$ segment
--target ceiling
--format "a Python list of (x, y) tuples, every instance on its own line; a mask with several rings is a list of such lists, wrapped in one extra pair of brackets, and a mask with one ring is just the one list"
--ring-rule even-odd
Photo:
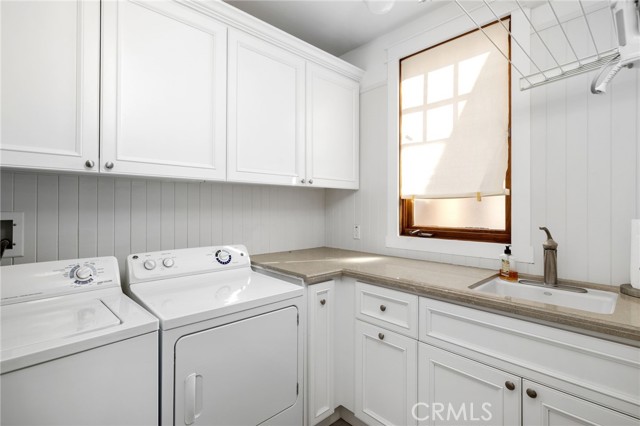
[(372, 14), (362, 0), (224, 0), (228, 3), (274, 26), (334, 55), (339, 56), (376, 38), (442, 5), (442, 2), (410, 0), (396, 0), (394, 5), (388, 13), (381, 15)]

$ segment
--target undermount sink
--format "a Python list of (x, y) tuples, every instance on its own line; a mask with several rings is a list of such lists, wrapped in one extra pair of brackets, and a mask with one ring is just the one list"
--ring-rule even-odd
[(506, 281), (496, 277), (484, 283), (475, 284), (469, 288), (479, 292), (493, 295), (510, 297), (566, 307), (602, 314), (613, 314), (618, 297), (618, 293), (589, 289), (583, 293), (578, 293), (555, 288), (548, 286), (535, 286), (519, 283)]

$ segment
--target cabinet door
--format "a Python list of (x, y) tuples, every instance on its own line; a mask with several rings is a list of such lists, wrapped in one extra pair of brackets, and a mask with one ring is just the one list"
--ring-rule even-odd
[(373, 325), (357, 320), (356, 325), (356, 416), (370, 425), (414, 425), (418, 422), (411, 413), (417, 401), (417, 341)]
[(305, 63), (304, 59), (274, 45), (237, 30), (229, 30), (229, 43), (228, 162), (228, 180), (234, 181), (289, 185), (300, 184), (304, 173), (304, 77)]
[(521, 378), (516, 376), (420, 342), (418, 352), (418, 417), (420, 425), (482, 425), (520, 425)]
[(357, 189), (359, 185), (359, 83), (335, 72), (312, 63), (307, 64), (307, 140), (306, 171), (308, 182), (315, 186), (337, 188)]
[(593, 426), (597, 425), (604, 426), (638, 426), (639, 420), (579, 398), (544, 386), (527, 380), (523, 380), (523, 426), (565, 426), (574, 425)]
[(315, 425), (333, 413), (334, 409), (334, 383), (333, 379), (334, 369), (333, 361), (334, 353), (334, 292), (334, 281), (308, 286), (308, 312), (309, 316), (308, 335), (309, 364), (308, 368), (309, 376), (309, 425)]
[(97, 171), (99, 127), (100, 1), (0, 1), (1, 54), (1, 114), (0, 133), (1, 165), (12, 167), (80, 171)]
[(175, 2), (119, 0), (103, 2), (103, 34), (101, 171), (122, 174), (216, 180), (225, 178), (226, 100), (226, 26)]

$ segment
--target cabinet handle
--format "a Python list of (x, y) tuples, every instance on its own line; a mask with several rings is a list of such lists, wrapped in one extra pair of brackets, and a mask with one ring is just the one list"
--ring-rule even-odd
[(320, 302), (321, 305), (325, 305), (326, 304), (326, 300), (325, 299), (321, 299)]
[(301, 179), (300, 181), (303, 185), (306, 181), (305, 179)]
[(308, 183), (311, 184), (313, 184), (313, 179), (309, 179)]
[(506, 381), (505, 384), (505, 386), (508, 390), (513, 391), (515, 389), (515, 385), (514, 383), (510, 381)]
[(110, 170), (113, 169), (114, 165), (114, 163), (110, 161), (106, 163), (105, 164), (105, 168)]
[(382, 312), (386, 311), (386, 306), (384, 305), (380, 305), (380, 309)]
[(86, 160), (85, 165), (88, 168), (93, 168), (95, 165), (94, 161), (90, 160)]
[(379, 333), (378, 336), (380, 340), (383, 340), (384, 339), (384, 335), (383, 333)]
[(526, 390), (527, 395), (531, 398), (534, 399), (537, 397), (537, 392), (534, 390), (529, 388), (529, 389)]

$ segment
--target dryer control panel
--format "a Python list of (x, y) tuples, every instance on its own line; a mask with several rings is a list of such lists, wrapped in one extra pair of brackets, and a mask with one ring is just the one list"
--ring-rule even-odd
[(242, 268), (250, 268), (251, 264), (246, 247), (242, 245), (229, 245), (227, 246), (217, 246), (183, 249), (133, 254), (127, 257), (126, 274), (126, 280), (128, 284), (159, 280), (197, 274)]
[(120, 288), (119, 270), (116, 258), (111, 257), (77, 259), (8, 266), (2, 268), (2, 305), (27, 301), (97, 289), (113, 287)]

